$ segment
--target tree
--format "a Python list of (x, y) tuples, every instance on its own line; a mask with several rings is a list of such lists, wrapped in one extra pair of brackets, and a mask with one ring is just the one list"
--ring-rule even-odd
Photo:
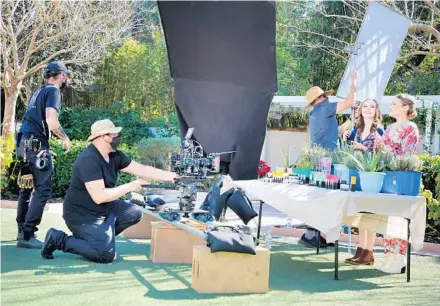
[[(335, 47), (335, 41), (349, 41), (354, 35), (348, 30), (344, 21), (331, 18), (325, 18), (315, 9), (316, 2), (294, 1), (296, 2), (277, 2), (277, 56), (279, 87), (279, 94), (304, 95), (309, 86), (316, 85), (328, 89), (336, 89), (340, 81), (347, 59), (346, 55), (333, 52)], [(323, 4), (331, 14), (342, 14), (346, 6), (340, 1), (327, 1)]]
[[(1, 74), (2, 88), (5, 92), (5, 110), (2, 131), (2, 138), (14, 132), (17, 97), (22, 89), (24, 80), (40, 71), (49, 61), (61, 59), (67, 64), (73, 64), (80, 69), (91, 66), (105, 55), (109, 46), (118, 43), (123, 36), (135, 34), (143, 25), (144, 19), (138, 16), (143, 16), (144, 10), (149, 8), (136, 1), (35, 1), (18, 0), (14, 1), (3, 1), (1, 9), (2, 15), (0, 32), (2, 41), (1, 48), (3, 63)], [(91, 74), (74, 75), (74, 83), (76, 87), (81, 87), (90, 81)]]
[(85, 93), (101, 106), (107, 106), (115, 101), (122, 101), (130, 108), (136, 108), (142, 113), (143, 119), (150, 120), (156, 117), (167, 117), (170, 113), (175, 111), (174, 104), (173, 90), (167, 56), (166, 46), (162, 36), (160, 28), (155, 28), (147, 44), (134, 39), (127, 39), (119, 48), (115, 48), (105, 59), (100, 70), (102, 75), (97, 78), (96, 90), (92, 94)]
[[(278, 3), (278, 14), (279, 20), (277, 32), (277, 45), (280, 39), (286, 39), (286, 44), (294, 54), (293, 58), (301, 58), (301, 67), (305, 74), (300, 71), (295, 71), (296, 79), (303, 80), (308, 79), (312, 84), (327, 88), (336, 89), (346, 65), (349, 55), (343, 51), (346, 46), (355, 42), (365, 13), (370, 1), (366, 0), (344, 0), (340, 1), (299, 1)], [(378, 0), (384, 4), (392, 7), (412, 20), (412, 24), (410, 27), (385, 94), (393, 94), (397, 92), (406, 92), (415, 93), (424, 92), (435, 93), (438, 87), (435, 81), (438, 77), (438, 63), (440, 59), (440, 31), (440, 13), (438, 1), (425, 0), (421, 1), (402, 1)], [(284, 32), (290, 35), (278, 35)], [(431, 90), (426, 90), (428, 86)]]
[[(294, 28), (301, 33), (305, 33), (322, 38), (321, 43), (325, 38), (326, 44), (312, 43), (305, 40), (301, 41), (302, 44), (310, 49), (319, 48), (336, 56), (347, 57), (342, 50), (345, 46), (354, 42), (359, 28), (362, 22), (364, 14), (371, 0), (343, 0), (338, 2), (342, 6), (342, 10), (334, 11), (334, 7), (339, 5), (332, 1), (325, 1), (321, 2), (311, 1), (300, 2), (305, 12), (304, 20), (315, 14), (332, 21), (335, 27), (342, 26), (344, 31), (349, 34), (344, 37), (340, 37), (330, 36), (325, 33), (327, 29), (321, 31), (311, 30), (308, 26), (307, 22), (297, 24)], [(438, 29), (440, 26), (440, 16), (439, 1), (426, 0), (414, 1), (376, 0), (392, 7), (412, 20), (412, 24), (409, 28), (407, 37), (401, 54), (399, 59), (409, 58), (421, 55), (432, 55), (440, 57), (440, 33)]]

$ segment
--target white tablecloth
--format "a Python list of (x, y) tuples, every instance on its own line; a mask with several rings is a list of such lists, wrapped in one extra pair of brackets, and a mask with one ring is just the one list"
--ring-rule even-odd
[[(359, 212), (370, 212), (376, 214), (411, 219), (410, 230), (410, 240), (415, 251), (420, 250), (423, 246), (426, 217), (426, 199), (421, 196), (403, 196), (387, 194), (369, 194), (362, 192), (349, 192), (333, 190), (294, 184), (285, 184), (267, 183), (255, 180), (247, 181), (232, 181), (228, 183), (243, 189), (250, 196), (261, 200), (282, 212), (319, 230), (326, 235), (327, 241), (332, 242), (339, 239), (343, 216), (353, 216)], [(407, 238), (403, 235), (396, 235), (397, 238)], [(405, 227), (407, 222), (402, 222), (401, 226)]]

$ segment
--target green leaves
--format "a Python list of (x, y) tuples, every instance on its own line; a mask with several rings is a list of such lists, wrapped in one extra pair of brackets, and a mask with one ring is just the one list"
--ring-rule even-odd
[(345, 157), (345, 165), (349, 168), (355, 168), (360, 171), (367, 172), (379, 172), (383, 170), (385, 165), (384, 163), (382, 151), (374, 152), (367, 152), (363, 153), (358, 151), (355, 151), (352, 153), (344, 151), (339, 151), (339, 155), (340, 154)]

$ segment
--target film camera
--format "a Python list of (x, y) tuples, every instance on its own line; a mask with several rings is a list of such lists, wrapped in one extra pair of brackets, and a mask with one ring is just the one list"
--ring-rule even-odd
[[(191, 138), (195, 128), (189, 128), (181, 145), (179, 153), (171, 154), (169, 162), (170, 166), (170, 171), (176, 172), (181, 177), (173, 184), (146, 185), (145, 189), (172, 189), (180, 191), (179, 204), (179, 209), (178, 213), (183, 213), (184, 217), (188, 217), (190, 213), (208, 213), (203, 211), (194, 211), (195, 203), (197, 196), (197, 185), (207, 180), (213, 178), (216, 174), (220, 174), (220, 154), (233, 153), (234, 151), (228, 152), (205, 154), (202, 146), (195, 140)], [(171, 213), (169, 209), (167, 213)]]
[(180, 153), (173, 153), (170, 160), (171, 166), (171, 171), (175, 172), (181, 176), (201, 179), (205, 179), (220, 172), (220, 153), (212, 153), (206, 156), (205, 155), (202, 146), (195, 140), (191, 139), (194, 129), (195, 128), (189, 128), (187, 132), (184, 140), (182, 143)]

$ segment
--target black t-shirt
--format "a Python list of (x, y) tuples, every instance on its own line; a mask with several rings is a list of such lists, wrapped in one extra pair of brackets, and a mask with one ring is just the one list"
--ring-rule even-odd
[(106, 188), (112, 188), (116, 186), (118, 171), (125, 168), (130, 165), (131, 160), (121, 152), (116, 150), (116, 152), (110, 153), (110, 158), (108, 163), (94, 145), (90, 144), (80, 155), (74, 163), (72, 176), (64, 203), (63, 212), (63, 218), (70, 224), (76, 225), (86, 223), (92, 223), (98, 220), (105, 219), (108, 213), (109, 208), (107, 203), (96, 204), (91, 197), (86, 188), (85, 183), (92, 181), (103, 179)]
[(24, 116), (20, 132), (25, 135), (33, 135), (42, 141), (44, 145), (48, 147), (49, 145), (50, 132), (47, 125), (45, 109), (50, 106), (59, 112), (61, 107), (61, 98), (60, 89), (50, 84), (47, 84), (35, 92), (31, 97), (27, 103), (27, 110)]

